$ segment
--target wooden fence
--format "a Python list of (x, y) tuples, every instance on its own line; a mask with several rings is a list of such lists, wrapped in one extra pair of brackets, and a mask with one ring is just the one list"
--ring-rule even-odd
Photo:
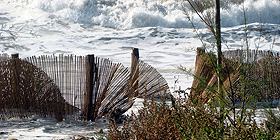
[(68, 55), (61, 55), (57, 56), (51, 55), (35, 56), (22, 59), (15, 58), (11, 59), (6, 55), (0, 57), (0, 112), (0, 119), (4, 119), (12, 117), (27, 117), (34, 113), (43, 116), (55, 117), (59, 120), (67, 119), (69, 118), (83, 120), (90, 120), (94, 121), (99, 118), (104, 117), (114, 117), (115, 119), (129, 109), (133, 105), (135, 97), (141, 97), (154, 95), (165, 96), (169, 91), (168, 85), (164, 78), (151, 66), (139, 60), (139, 54), (138, 49), (133, 49), (132, 58), (132, 64), (130, 69), (120, 64), (113, 63), (108, 59), (100, 58), (93, 55), (82, 56)]
[[(248, 51), (242, 50), (237, 50), (233, 51), (229, 51), (223, 52), (224, 59), (223, 60), (223, 74), (221, 78), (224, 88), (227, 93), (227, 98), (233, 101), (240, 101), (246, 98), (251, 96), (248, 95), (254, 95), (252, 100), (269, 102), (270, 101), (279, 100), (280, 96), (280, 59), (279, 61), (280, 56), (278, 52), (249, 50)], [(193, 99), (198, 99), (199, 102), (203, 103), (207, 102), (216, 91), (217, 89), (217, 74), (215, 70), (216, 68), (216, 56), (210, 53), (205, 53), (205, 50), (201, 48), (198, 48), (197, 52), (195, 68), (195, 78), (193, 82), (191, 91), (189, 96)]]

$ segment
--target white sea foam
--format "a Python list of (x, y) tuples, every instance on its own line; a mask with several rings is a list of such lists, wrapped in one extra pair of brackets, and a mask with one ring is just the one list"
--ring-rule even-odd
[[(55, 18), (58, 20), (65, 20), (81, 24), (92, 25), (99, 25), (105, 27), (120, 29), (127, 29), (143, 27), (157, 26), (173, 28), (179, 28), (192, 27), (188, 23), (186, 16), (182, 10), (189, 11), (190, 8), (186, 2), (179, 2), (172, 0), (168, 1), (150, 0), (72, 0), (5, 0), (6, 3), (15, 8), (15, 12), (17, 12), (17, 20), (29, 21), (30, 20), (37, 20), (43, 23), (42, 21), (49, 21)], [(244, 11), (246, 15), (247, 23), (261, 22), (279, 24), (280, 22), (280, 2), (277, 0), (269, 0), (271, 1), (263, 0), (246, 0), (243, 4), (237, 5), (233, 4), (228, 6), (226, 9), (222, 9), (221, 15), (222, 25), (224, 27), (230, 27), (244, 24)], [(200, 21), (199, 17), (195, 14), (190, 12), (189, 13), (195, 24), (200, 26), (204, 25)]]
[(276, 0), (256, 0), (258, 1), (251, 0), (247, 0), (243, 3), (245, 4), (237, 5), (233, 5), (228, 8), (230, 9), (223, 9), (221, 12), (221, 20), (222, 26), (226, 27), (230, 27), (244, 24), (246, 19), (247, 24), (249, 23), (260, 22), (265, 23), (280, 24), (280, 1)]

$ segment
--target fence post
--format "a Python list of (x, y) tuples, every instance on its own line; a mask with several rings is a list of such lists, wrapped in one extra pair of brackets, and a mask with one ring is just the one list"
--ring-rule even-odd
[[(20, 100), (21, 93), (20, 92), (20, 78), (19, 80), (20, 76), (19, 74), (20, 72), (20, 64), (18, 60), (19, 56), (18, 52), (17, 54), (13, 54), (11, 55), (12, 57), (12, 77), (15, 79), (12, 79), (11, 86), (13, 89), (12, 96), (12, 100), (14, 101), (12, 101), (15, 106), (15, 108), (22, 109), (23, 107)], [(17, 110), (20, 111), (22, 110)], [(17, 112), (20, 113), (22, 112)]]
[(138, 80), (139, 74), (139, 49), (137, 48), (132, 48), (131, 59), (131, 71), (130, 69), (131, 77), (131, 83), (130, 83), (131, 85), (130, 86), (131, 90), (130, 91), (133, 96), (138, 96), (138, 90), (137, 92), (138, 86), (138, 82), (139, 78)]
[(12, 59), (18, 59), (19, 58), (19, 54), (17, 53), (15, 54), (10, 55), (12, 56)]
[(93, 82), (94, 76), (94, 55), (87, 55), (86, 58), (85, 62), (86, 74), (86, 90), (84, 98), (83, 118), (83, 119), (87, 120), (91, 120), (93, 119), (92, 116), (93, 96), (93, 92), (94, 80)]

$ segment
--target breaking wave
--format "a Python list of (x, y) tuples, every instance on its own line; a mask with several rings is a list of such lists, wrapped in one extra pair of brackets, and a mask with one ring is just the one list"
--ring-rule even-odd
[[(23, 12), (22, 16), (18, 15), (21, 20), (33, 20), (48, 21), (53, 20), (60, 21), (62, 20), (77, 23), (88, 26), (96, 25), (106, 27), (118, 29), (126, 29), (155, 26), (175, 28), (186, 28), (190, 27), (189, 22), (183, 11), (187, 11), (196, 26), (203, 26), (200, 19), (195, 14), (191, 12), (190, 7), (186, 1), (170, 0), (7, 0), (6, 2), (15, 7), (18, 11), (13, 12)], [(277, 0), (245, 0), (245, 2), (240, 4), (231, 4), (221, 10), (222, 27), (230, 27), (244, 24), (244, 12), (246, 16), (247, 23), (262, 22), (267, 23), (280, 24), (280, 2)], [(36, 16), (32, 14), (36, 11)]]

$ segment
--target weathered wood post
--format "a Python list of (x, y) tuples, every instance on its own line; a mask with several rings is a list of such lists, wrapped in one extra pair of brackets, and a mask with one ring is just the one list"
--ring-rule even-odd
[(138, 96), (138, 83), (139, 77), (138, 79), (139, 75), (139, 49), (137, 48), (132, 48), (131, 59), (131, 71), (130, 69), (131, 77), (131, 81), (130, 85), (131, 91), (130, 89), (131, 95), (136, 96)]
[(85, 62), (86, 74), (86, 90), (84, 98), (83, 118), (85, 120), (93, 120), (92, 115), (93, 97), (93, 92), (94, 80), (93, 82), (94, 76), (94, 55), (87, 55), (86, 58)]
[(15, 54), (10, 55), (12, 56), (12, 59), (18, 59), (19, 58), (19, 54), (17, 53)]
[(197, 52), (195, 65), (194, 78), (190, 92), (188, 103), (191, 103), (191, 100), (195, 101), (196, 100), (200, 105), (205, 103), (208, 101), (209, 101), (207, 97), (208, 95), (207, 91), (208, 87), (213, 87), (217, 81), (217, 74), (212, 70), (215, 68), (212, 62), (210, 61), (214, 61), (216, 60), (211, 60), (210, 57), (216, 57), (206, 53), (204, 48), (197, 48)]
[(20, 68), (19, 64), (20, 65), (18, 60), (19, 58), (19, 54), (18, 53), (10, 55), (12, 56), (12, 75), (14, 79), (13, 79), (11, 83), (13, 84), (11, 85), (13, 90), (12, 95), (12, 100), (11, 102), (15, 108), (19, 108), (18, 109), (23, 107), (24, 106), (20, 105), (21, 101), (20, 100), (20, 86), (19, 88), (20, 84), (20, 78), (19, 80), (20, 76), (19, 74), (20, 72)]

